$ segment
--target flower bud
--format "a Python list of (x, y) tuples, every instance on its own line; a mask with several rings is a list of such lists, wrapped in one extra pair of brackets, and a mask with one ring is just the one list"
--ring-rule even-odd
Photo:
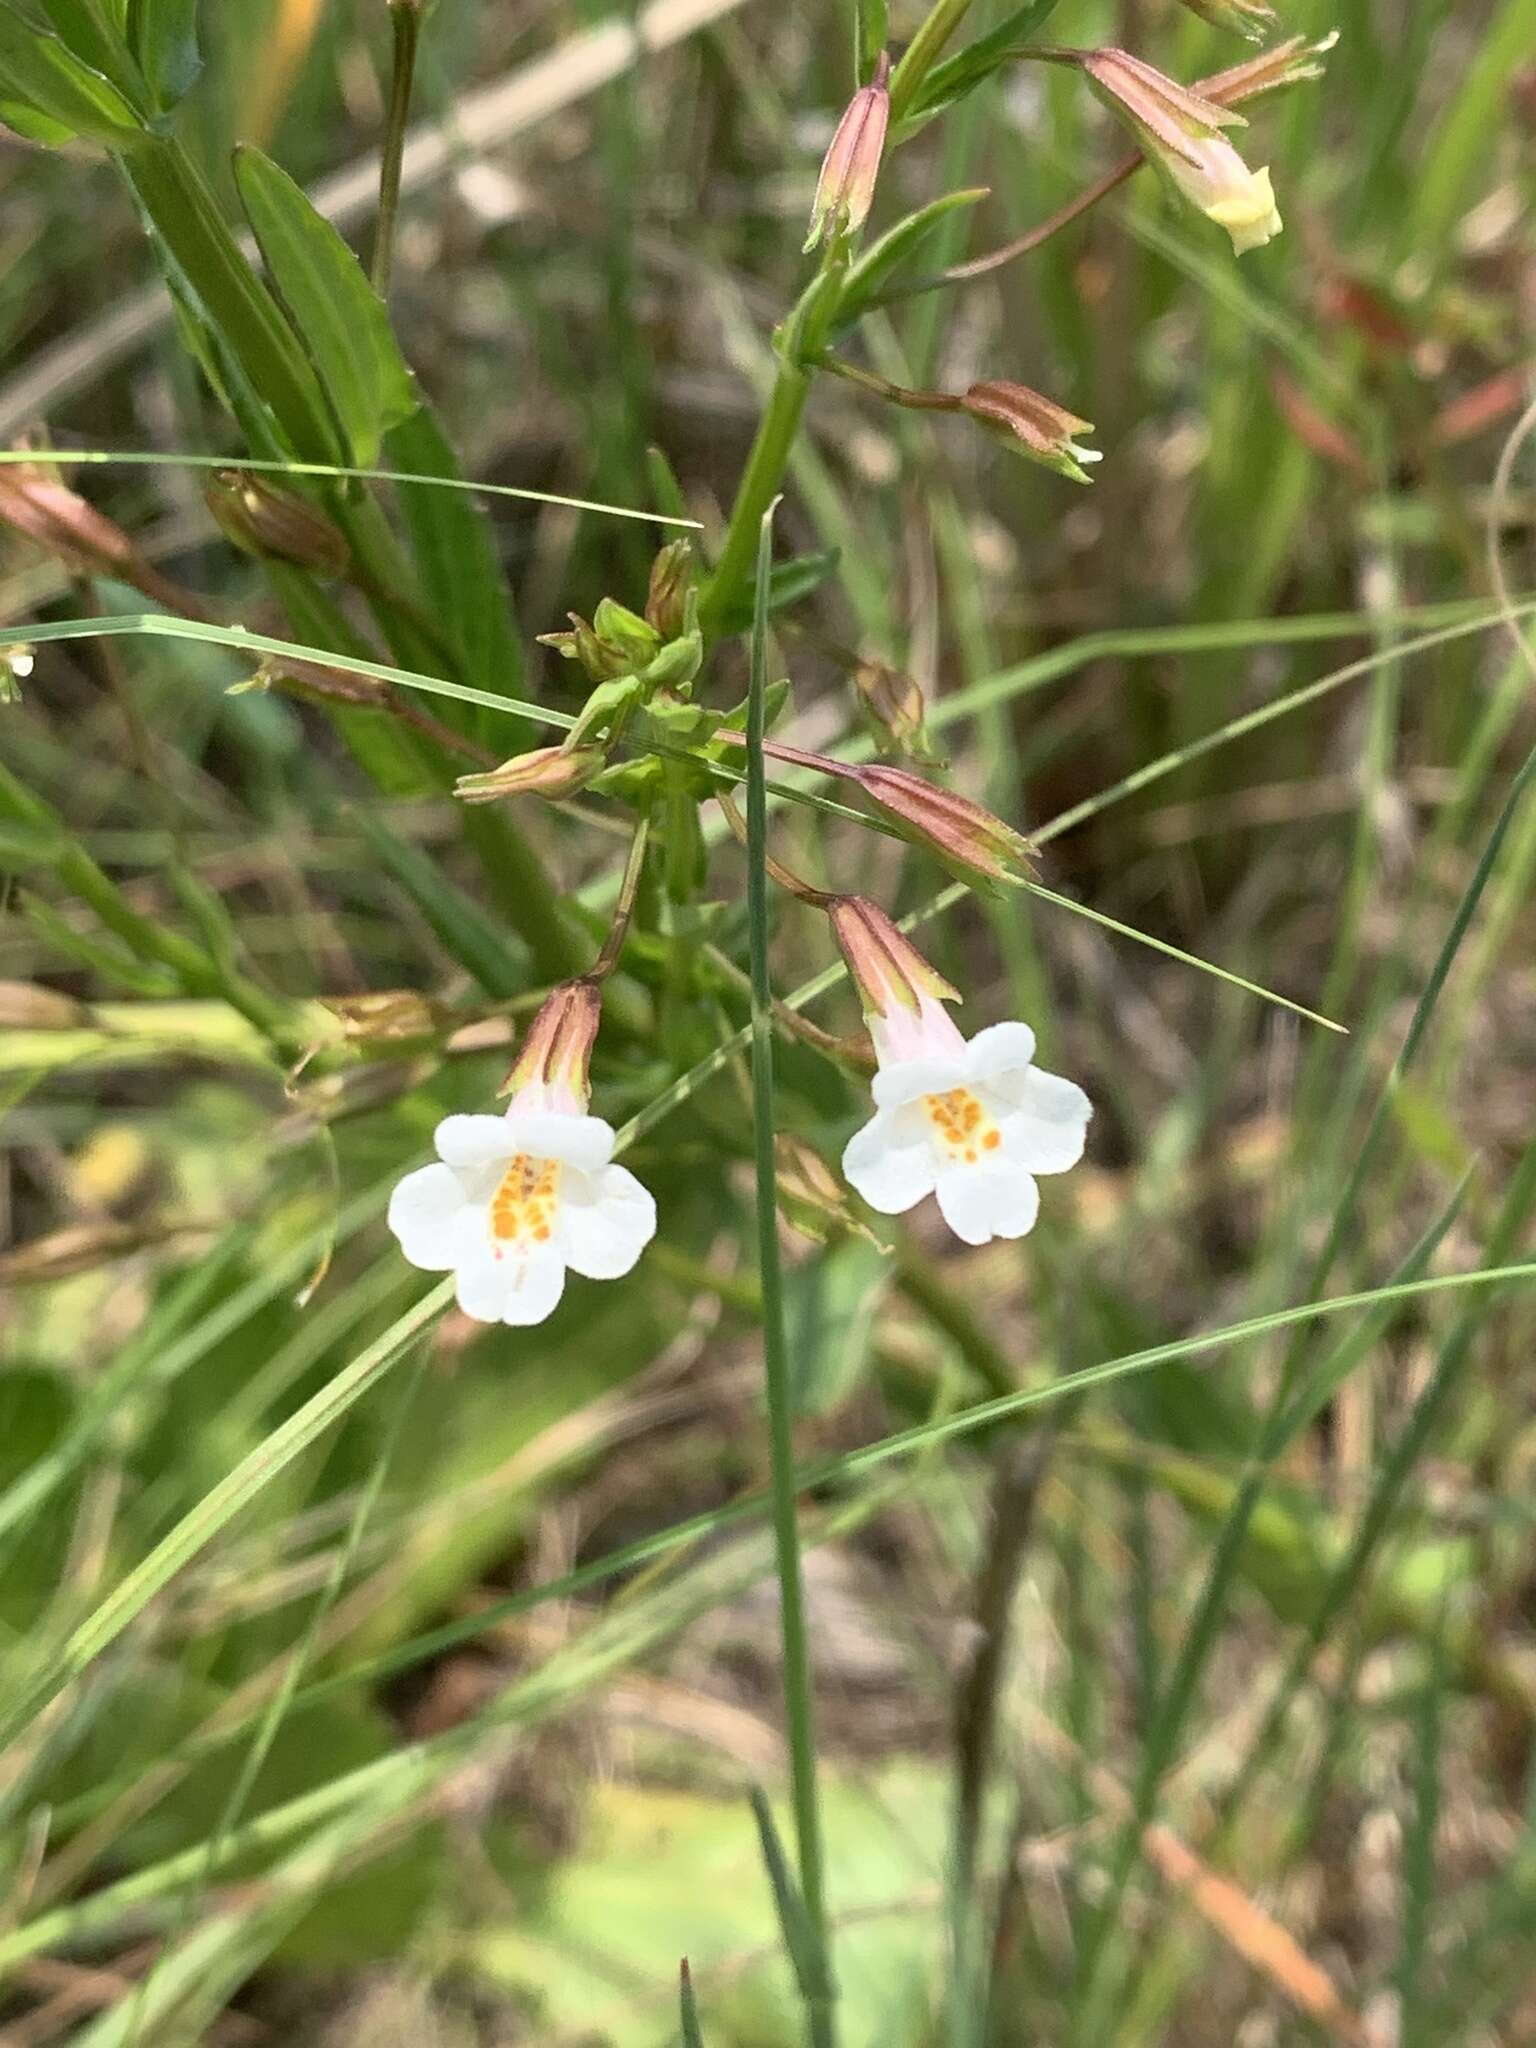
[(881, 751), (897, 751), (933, 758), (925, 730), (925, 699), (921, 688), (914, 678), (883, 663), (867, 660), (858, 662), (852, 673), (862, 712)]
[(1005, 380), (990, 380), (972, 385), (959, 402), (962, 410), (1002, 438), (1014, 450), (1072, 480), (1088, 483), (1085, 467), (1102, 459), (1101, 453), (1081, 445), (1072, 437), (1092, 431), (1092, 424), (1072, 414), (1022, 384)]
[(663, 643), (661, 634), (646, 620), (611, 598), (604, 597), (597, 606), (593, 620), (593, 628), (598, 641), (617, 658), (622, 657), (629, 672), (640, 672), (660, 653)]
[(693, 561), (691, 544), (685, 539), (677, 539), (665, 545), (657, 554), (651, 568), (644, 618), (665, 642), (673, 641), (683, 634), (687, 626), (688, 598), (693, 582)]
[(481, 803), (533, 793), (553, 802), (570, 797), (585, 787), (605, 768), (605, 756), (600, 749), (547, 747), (517, 755), (490, 771), (462, 776), (455, 783), (454, 794), (465, 803)]
[(565, 659), (579, 662), (590, 680), (597, 682), (619, 679), (633, 673), (632, 665), (622, 651), (605, 645), (598, 637), (591, 624), (578, 614), (568, 613), (573, 630), (537, 635), (538, 643), (553, 648)]
[(643, 671), (642, 680), (648, 689), (672, 689), (687, 691), (697, 676), (703, 660), (703, 640), (698, 628), (692, 630), (668, 642)]
[(889, 122), (889, 57), (882, 51), (871, 82), (856, 93), (839, 122), (823, 162), (815, 191), (805, 254), (813, 251), (824, 238), (832, 240), (859, 231), (870, 212)]
[(1280, 233), (1282, 227), (1267, 167), (1251, 172), (1221, 132), (1226, 127), (1247, 125), (1234, 110), (1193, 92), (1122, 49), (1090, 51), (1082, 60), (1083, 68), (1113, 111), (1130, 125), (1142, 149), (1192, 204), (1227, 231), (1238, 254), (1263, 245)]
[(1014, 877), (1030, 862), (1031, 848), (1026, 838), (977, 802), (934, 784), (910, 771), (883, 764), (872, 764), (851, 770), (851, 777), (877, 809), (910, 836), (929, 847), (949, 867), (966, 880), (998, 881)]
[(959, 1035), (940, 1005), (961, 1000), (958, 993), (937, 973), (883, 911), (866, 897), (847, 896), (834, 899), (827, 911), (882, 1062), (925, 1049)]
[(282, 562), (332, 577), (344, 573), (352, 558), (347, 540), (333, 522), (299, 493), (273, 484), (250, 472), (238, 469), (218, 470), (204, 488), (206, 506), (225, 537), (244, 552), (262, 560)]
[(589, 1070), (591, 1053), (600, 1023), (601, 997), (597, 982), (582, 977), (556, 986), (534, 1017), (521, 1050), (499, 1092), (518, 1095), (519, 1110), (585, 1110), (590, 1095)]
[(1262, 0), (1182, 0), (1187, 8), (1214, 26), (1239, 34), (1251, 41), (1260, 40), (1277, 18), (1276, 11)]

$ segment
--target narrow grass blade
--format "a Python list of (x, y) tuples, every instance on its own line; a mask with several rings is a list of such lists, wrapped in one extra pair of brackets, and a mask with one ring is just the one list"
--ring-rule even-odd
[(831, 1992), (824, 1950), (810, 1918), (806, 1903), (794, 1878), (766, 1793), (756, 1784), (750, 1788), (749, 1797), (785, 1949), (805, 2003), (830, 2000)]
[(1346, 1027), (1299, 1003), (1216, 964), (1184, 951), (1170, 943), (1113, 918), (1082, 903), (1032, 882), (1019, 881), (1016, 885), (1027, 893), (1086, 918), (1093, 923), (1236, 987), (1269, 1003), (1286, 1009), (1332, 1032), (1348, 1036)]
[(683, 2048), (705, 2048), (700, 2025), (689, 1963), (685, 1957), (679, 1964), (679, 1986), (680, 2020)]
[(761, 1290), (764, 1367), (771, 1450), (774, 1536), (779, 1579), (785, 1699), (801, 1893), (815, 1970), (812, 1978), (798, 1962), (812, 2040), (820, 2048), (829, 2048), (833, 2039), (820, 1806), (817, 1780), (813, 1694), (800, 1557), (793, 1426), (794, 1392), (787, 1342), (778, 1240), (773, 1055), (774, 1031), (769, 959), (766, 792), (763, 751), (773, 510), (770, 505), (761, 522), (757, 554), (747, 734), (748, 913), (751, 974), (751, 1056), (758, 1257)]
[[(236, 465), (240, 469), (322, 478), (387, 482), (394, 485), (431, 488), (514, 499), (656, 524), (699, 530), (702, 522), (672, 512), (655, 512), (534, 489), (410, 470), (386, 469), (294, 460), (133, 451), (61, 448), (52, 452), (55, 460), (65, 465), (225, 469)], [(0, 448), (0, 465), (37, 462), (36, 450)]]

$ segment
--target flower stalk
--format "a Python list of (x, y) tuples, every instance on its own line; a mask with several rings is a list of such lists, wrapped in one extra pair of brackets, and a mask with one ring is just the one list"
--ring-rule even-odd
[(393, 42), (390, 98), (381, 150), (379, 194), (371, 268), (371, 281), (380, 298), (387, 301), (390, 285), (405, 139), (414, 80), (422, 17), (421, 0), (388, 0)]

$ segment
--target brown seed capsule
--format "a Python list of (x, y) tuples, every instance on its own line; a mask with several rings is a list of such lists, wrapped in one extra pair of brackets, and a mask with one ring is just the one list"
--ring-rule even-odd
[(657, 553), (651, 568), (644, 618), (665, 642), (673, 641), (683, 633), (687, 620), (687, 598), (693, 579), (692, 549), (689, 541), (678, 539), (667, 544)]
[(1271, 91), (1322, 77), (1326, 68), (1324, 60), (1338, 42), (1337, 30), (1315, 40), (1300, 35), (1285, 40), (1238, 65), (1201, 79), (1199, 89), (1202, 96), (1212, 102), (1226, 106), (1255, 98)]
[(1005, 440), (1016, 451), (1079, 483), (1089, 481), (1084, 467), (1102, 460), (1101, 453), (1079, 444), (1074, 436), (1092, 431), (1091, 423), (1069, 412), (1028, 387), (1010, 380), (988, 380), (971, 385), (959, 403), (962, 410)]
[(925, 730), (925, 699), (921, 688), (914, 678), (879, 661), (863, 660), (854, 667), (853, 680), (864, 713), (883, 751), (929, 754)]
[(854, 769), (850, 775), (873, 805), (907, 834), (930, 847), (947, 865), (968, 879), (995, 881), (1013, 878), (1030, 865), (1031, 851), (1028, 839), (983, 806), (910, 771), (883, 764), (872, 764)]
[(342, 575), (352, 559), (346, 538), (331, 520), (298, 493), (275, 485), (248, 471), (230, 468), (216, 472), (203, 491), (209, 511), (225, 536), (243, 551), (260, 559), (286, 563), (330, 576)]
[(78, 573), (91, 577), (108, 576), (132, 585), (169, 610), (199, 617), (207, 616), (198, 600), (163, 578), (123, 530), (42, 466), (27, 464), (0, 468), (0, 522), (26, 537)]

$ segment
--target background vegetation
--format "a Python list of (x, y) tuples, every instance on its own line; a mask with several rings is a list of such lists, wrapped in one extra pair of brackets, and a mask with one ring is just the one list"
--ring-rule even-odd
[[(451, 753), (537, 745), (530, 718), (428, 684), (576, 710), (573, 671), (533, 640), (609, 594), (638, 606), (663, 528), (571, 506), (672, 507), (718, 545), (794, 294), (817, 160), (852, 84), (850, 9), (652, 0), (641, 54), (621, 8), (438, 5), (424, 25), (388, 303), (400, 354), (262, 157), (264, 150), (372, 255), (394, 17), (369, 0), (249, 0), (201, 10), (202, 74), (151, 143), (126, 149), (109, 99), (0, 142), (0, 425), (14, 446), (317, 462), (476, 478), (544, 498), (318, 483), (366, 587), (240, 554), (208, 518), (199, 471), (162, 462), (62, 469), (112, 528), (29, 529), (0, 470), (0, 597), (21, 700), (0, 706), (0, 1203), (0, 1554), (5, 2042), (650, 2045), (677, 2039), (677, 1959), (689, 1954), (709, 2048), (794, 2041), (801, 2022), (745, 1787), (784, 1782), (753, 1187), (743, 863), (721, 834), (704, 894), (642, 930), (611, 989), (595, 1093), (659, 1201), (660, 1237), (630, 1282), (573, 1288), (553, 1321), (526, 1333), (440, 1316), (382, 1228), (383, 1201), (447, 1110), (489, 1107), (520, 1017), (599, 945), (626, 843), (613, 805), (456, 807)], [(1022, 261), (869, 314), (858, 359), (908, 385), (1016, 376), (1094, 421), (1106, 459), (1084, 492), (978, 434), (819, 378), (786, 480), (778, 558), (803, 563), (772, 639), (797, 744), (867, 752), (849, 661), (883, 661), (920, 680), (953, 783), (1039, 833), (1042, 884), (1131, 934), (1037, 896), (955, 897), (922, 936), (978, 1023), (1022, 1014), (1097, 1106), (1087, 1155), (1024, 1243), (965, 1252), (923, 1210), (876, 1244), (842, 1219), (782, 1241), (843, 2043), (1510, 2045), (1536, 2038), (1531, 1522), (1536, 1051), (1532, 661), (1511, 628), (1531, 586), (1532, 477), (1517, 431), (1530, 386), (1533, 0), (1283, 0), (1283, 31), (1342, 34), (1323, 79), (1258, 104), (1244, 153), (1273, 167), (1286, 233), (1246, 259), (1143, 174)], [(890, 159), (874, 227), (948, 190), (988, 189), (944, 223), (904, 282), (1019, 236), (1118, 158), (1124, 142), (1070, 71), (1004, 68)], [(800, 804), (774, 806), (773, 849), (815, 880), (925, 912), (945, 879), (927, 854)], [(1174, 4), (1062, 0), (1049, 34), (1127, 44), (1187, 80), (1243, 51)], [(863, 1100), (842, 1069), (789, 1035), (777, 1044), (779, 1125), (833, 1160)], [(778, 899), (772, 977), (831, 1031), (855, 1026), (821, 918)], [(67, 87), (15, 69), (41, 11), (78, 49), (92, 4), (7, 5), (0, 10), (4, 117)], [(228, 264), (208, 224), (245, 208), (323, 378)], [(291, 645), (394, 672), (341, 707), (282, 663)], [(159, 92), (174, 100), (190, 7), (152, 6)], [(745, 649), (722, 638), (698, 690), (720, 708), (743, 696)], [(1207, 961), (1347, 1026), (1347, 1038), (1199, 969)]]

